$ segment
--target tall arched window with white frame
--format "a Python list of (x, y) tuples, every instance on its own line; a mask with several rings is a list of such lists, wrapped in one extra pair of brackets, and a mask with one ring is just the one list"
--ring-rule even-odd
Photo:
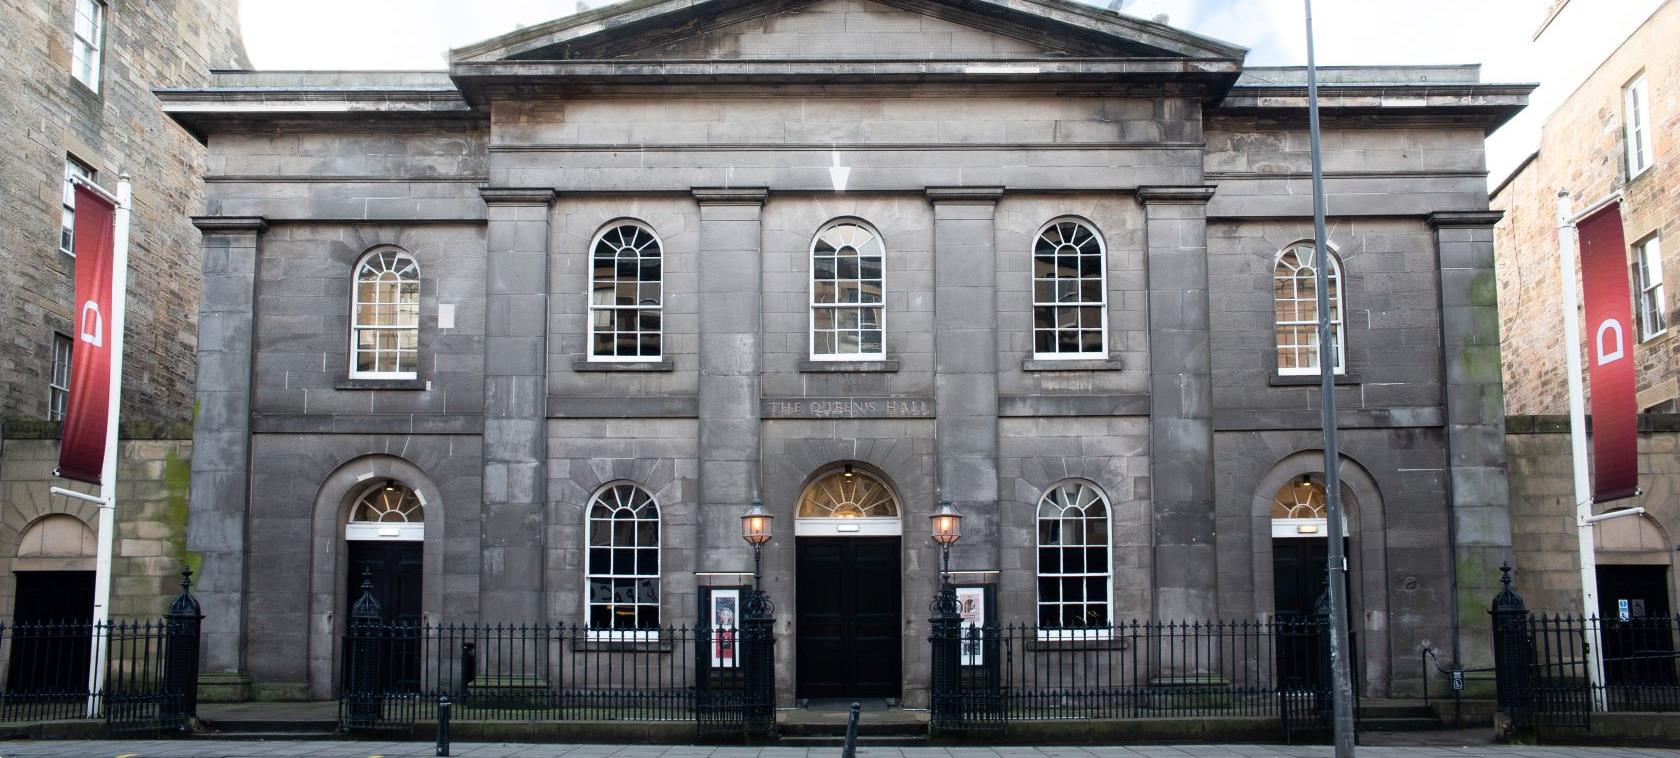
[(652, 494), (636, 483), (617, 482), (602, 488), (590, 501), (587, 511), (587, 554), (586, 577), (587, 625), (592, 632), (657, 629), (660, 625), (661, 527), (660, 509)]
[(661, 242), (650, 227), (638, 221), (627, 220), (613, 223), (597, 235), (592, 246), (590, 361), (621, 362), (659, 360), (662, 355), (663, 256)]
[[(1316, 269), (1316, 252), (1313, 242), (1302, 242), (1284, 249), (1276, 258), (1273, 273), (1277, 370), (1280, 375), (1313, 375), (1320, 371)], [(1346, 341), (1341, 267), (1334, 253), (1327, 251), (1327, 288), (1334, 355), (1334, 371), (1339, 374), (1346, 373)]]
[(1107, 356), (1106, 256), (1101, 234), (1089, 223), (1073, 218), (1062, 218), (1047, 224), (1038, 234), (1033, 253), (1034, 356), (1039, 359), (1102, 358)]
[(823, 227), (814, 238), (811, 252), (810, 355), (813, 360), (881, 360), (885, 358), (885, 253), (880, 234), (856, 220), (840, 220)]
[(1038, 625), (1041, 630), (1098, 630), (1111, 624), (1111, 564), (1110, 512), (1106, 496), (1092, 483), (1082, 480), (1068, 480), (1052, 486), (1041, 496), (1037, 511), (1037, 535)]
[(418, 358), (420, 291), (420, 269), (414, 257), (408, 253), (394, 248), (381, 248), (366, 254), (356, 265), (352, 312), (350, 377), (355, 378), (386, 379), (410, 379), (418, 377)]

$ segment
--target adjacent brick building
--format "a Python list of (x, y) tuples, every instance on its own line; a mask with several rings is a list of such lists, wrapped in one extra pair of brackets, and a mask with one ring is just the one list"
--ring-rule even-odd
[(1674, 297), (1680, 290), (1680, 45), (1680, 0), (1662, 3), (1545, 121), (1539, 149), (1495, 189), (1489, 203), (1506, 214), (1495, 227), (1503, 362), (1510, 430), (1507, 446), (1511, 480), (1511, 516), (1518, 583), (1534, 609), (1581, 612), (1578, 536), (1569, 451), (1567, 382), (1558, 254), (1558, 192), (1567, 192), (1576, 213), (1619, 193), (1637, 340), (1633, 348), (1640, 430), (1639, 445), (1640, 494), (1632, 498), (1594, 505), (1597, 512), (1636, 505), (1647, 509), (1642, 516), (1620, 518), (1594, 526), (1600, 607), (1590, 611), (1612, 617), (1620, 613), (1618, 600), (1658, 617), (1675, 608), (1674, 563), (1680, 541), (1680, 459), (1676, 446), (1676, 411), (1680, 411), (1680, 328)]
[[(938, 576), (928, 517), (941, 495), (968, 517), (953, 558), (959, 582), (985, 591), (1000, 620), (1057, 628), (1133, 619), (1255, 619), (1310, 612), (1325, 573), (1316, 351), (1308, 345), (1313, 255), (1304, 70), (1245, 68), (1243, 48), (1063, 0), (634, 0), (455, 50), (448, 73), (228, 72), (203, 87), (159, 90), (168, 113), (209, 142), (198, 397), (188, 547), (203, 554), (207, 676), (260, 697), (333, 697), (342, 672), (339, 642), (365, 570), (393, 620), (582, 624), (622, 630), (689, 622), (754, 565), (738, 519), (756, 497), (780, 518), (764, 553), (765, 585), (777, 608), (779, 696), (876, 695), (927, 705), (927, 610)], [(1483, 84), (1476, 66), (1326, 69), (1323, 91), (1330, 247), (1335, 253), (1352, 598), (1365, 694), (1417, 693), (1422, 647), (1473, 667), (1489, 663), (1484, 608), (1509, 550), (1491, 214), (1487, 207), (1484, 135), (1524, 106), (1530, 86)], [(868, 617), (876, 632), (816, 637), (815, 617)], [(835, 679), (834, 661), (867, 661), (871, 683)]]
[(68, 164), (91, 173), (96, 183), (113, 190), (119, 175), (128, 172), (134, 183), (123, 412), (124, 420), (188, 421), (192, 410), (199, 285), (199, 235), (187, 217), (202, 205), (202, 146), (167, 120), (150, 91), (153, 86), (203, 84), (211, 69), (249, 68), (238, 26), (237, 3), (214, 0), (10, 0), (0, 5), (0, 137), (0, 283), (0, 420), (54, 420), (55, 343), (68, 347), (73, 299), (73, 257), (60, 249), (65, 205), (63, 190)]

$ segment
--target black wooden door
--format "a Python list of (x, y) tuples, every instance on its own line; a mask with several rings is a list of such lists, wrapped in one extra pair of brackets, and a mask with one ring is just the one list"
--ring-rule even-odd
[(1273, 539), (1274, 596), (1278, 631), (1276, 639), (1279, 682), (1290, 687), (1312, 687), (1325, 680), (1320, 646), (1327, 643), (1313, 624), (1315, 619), (1317, 601), (1324, 591), (1328, 561), (1328, 541), (1323, 539)]
[(379, 670), (379, 683), (382, 690), (409, 688), (418, 684), (420, 663), (419, 626), (421, 615), (422, 564), (422, 542), (405, 542), (350, 541), (348, 555), (348, 584), (346, 618), (353, 618), (352, 611), (362, 592), (364, 571), (371, 581), (373, 597), (379, 602), (385, 626)]
[(14, 617), (7, 681), (7, 689), (13, 694), (38, 693), (85, 693), (88, 679), (95, 573), (90, 571), (20, 571), (15, 574), (17, 583)]
[(898, 697), (901, 691), (900, 606), (902, 580), (898, 537), (860, 537), (856, 538), (797, 538), (797, 663), (799, 696), (804, 698), (853, 697)]

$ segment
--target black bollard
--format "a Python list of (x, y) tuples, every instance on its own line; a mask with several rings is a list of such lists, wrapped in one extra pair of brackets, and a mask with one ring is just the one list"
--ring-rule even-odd
[(450, 720), (451, 704), (446, 694), (441, 694), (438, 701), (437, 726), (437, 735), (436, 756), (446, 757), (450, 755)]
[(855, 758), (861, 707), (859, 703), (853, 702), (851, 707), (842, 754), (842, 758)]

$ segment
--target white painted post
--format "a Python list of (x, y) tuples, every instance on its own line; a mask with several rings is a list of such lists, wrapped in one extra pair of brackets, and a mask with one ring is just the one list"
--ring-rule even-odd
[(102, 462), (92, 637), (90, 653), (87, 716), (98, 719), (106, 671), (104, 664), (109, 637), (109, 607), (114, 544), (117, 463), (120, 450), (119, 429), (127, 287), (129, 231), (132, 202), (132, 189), (129, 176), (125, 173), (119, 178), (115, 208), (112, 270), (111, 359), (110, 392), (104, 458)]
[[(1559, 191), (1557, 208), (1559, 258), (1570, 422), (1573, 474), (1584, 625), (1598, 613), (1598, 593), (1592, 515), (1593, 502), (1588, 471), (1587, 442), (1579, 317), (1579, 297), (1575, 266), (1576, 252), (1576, 225), (1567, 191)], [(1595, 636), (1591, 630), (1587, 640), (1587, 669), (1596, 709), (1604, 710), (1601, 633)]]

